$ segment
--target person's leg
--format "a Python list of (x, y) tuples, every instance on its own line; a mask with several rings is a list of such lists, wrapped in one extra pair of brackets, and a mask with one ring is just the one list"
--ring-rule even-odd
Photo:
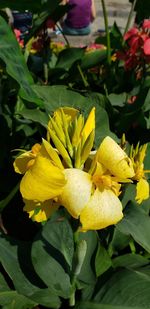
[(64, 23), (63, 27), (62, 29), (64, 34), (67, 35), (86, 35), (90, 34), (91, 30), (90, 25), (86, 27), (82, 28), (78, 29), (80, 28), (77, 29), (69, 27)]

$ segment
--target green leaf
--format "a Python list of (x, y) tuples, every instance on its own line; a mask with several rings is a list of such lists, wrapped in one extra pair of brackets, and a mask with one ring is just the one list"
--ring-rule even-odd
[(106, 249), (101, 245), (99, 245), (98, 248), (95, 261), (95, 268), (97, 277), (101, 275), (106, 271), (112, 266), (112, 262), (110, 257)]
[(1, 235), (0, 240), (0, 250), (1, 252), (0, 257), (0, 261), (8, 275), (12, 280), (15, 287), (18, 293), (23, 295), (40, 304), (45, 306), (49, 306), (53, 308), (59, 308), (60, 304), (60, 301), (58, 297), (52, 290), (48, 289), (44, 283), (39, 277), (36, 273), (33, 266), (31, 262), (31, 244), (24, 242), (16, 241), (12, 238)]
[[(33, 242), (31, 256), (32, 254), (32, 261), (35, 269), (37, 273), (42, 280), (51, 290), (55, 294), (64, 298), (68, 298), (70, 296), (71, 288), (70, 280), (69, 276), (67, 272), (68, 271), (66, 263), (64, 263), (63, 259), (63, 255), (69, 264), (71, 263), (73, 247), (72, 234), (66, 220), (64, 223), (58, 220), (53, 221), (55, 222), (48, 222), (44, 228), (37, 236)], [(60, 230), (65, 233), (64, 237), (60, 232)], [(68, 236), (66, 235), (67, 231), (70, 232)], [(69, 252), (69, 248), (72, 250)], [(67, 249), (67, 244), (69, 246)], [(67, 243), (63, 242), (67, 241)]]
[(147, 216), (141, 208), (140, 210), (140, 206), (137, 206), (132, 202), (125, 208), (124, 217), (121, 222), (117, 224), (116, 228), (123, 233), (127, 235), (131, 235), (135, 241), (139, 244), (146, 250), (149, 252), (150, 252), (150, 236), (149, 238), (150, 232), (150, 219), (148, 215)]
[(98, 240), (97, 235), (95, 231), (87, 231), (89, 232), (79, 234), (79, 240), (85, 240), (87, 243), (87, 249), (83, 264), (81, 270), (80, 275), (79, 273), (78, 279), (85, 283), (90, 284), (94, 283), (96, 278), (95, 277), (94, 268), (93, 270), (91, 261), (96, 249)]
[(37, 105), (41, 105), (42, 104), (41, 99), (40, 101), (31, 87), (32, 83), (33, 85), (33, 80), (31, 75), (29, 72), (20, 48), (14, 35), (11, 29), (2, 17), (0, 15), (0, 30), (1, 42), (0, 55), (0, 59), (2, 59), (6, 66), (6, 69), (7, 73), (17, 81), (21, 88), (20, 91), (20, 95), (25, 99), (28, 101), (36, 103)]
[(121, 250), (122, 250), (127, 247), (130, 241), (131, 237), (130, 235), (125, 235), (124, 233), (120, 232), (120, 230), (115, 227), (112, 239), (109, 245), (109, 249), (110, 253), (115, 253)]
[(2, 291), (4, 292), (0, 292), (0, 303), (3, 309), (31, 309), (38, 304), (34, 302), (24, 296), (20, 295), (15, 291)]
[[(76, 309), (86, 309), (84, 308), (89, 309), (143, 309), (142, 305), (141, 307), (137, 307), (120, 305), (111, 305), (101, 304), (93, 302), (82, 302), (78, 304), (75, 308)], [(147, 309), (149, 309), (150, 307), (147, 307)]]
[(112, 106), (116, 106), (123, 107), (127, 100), (127, 95), (124, 91), (123, 93), (119, 94), (112, 93), (108, 95), (108, 98), (110, 102), (112, 105)]
[(100, 65), (103, 60), (106, 59), (107, 53), (107, 51), (105, 50), (96, 50), (91, 52), (90, 52), (84, 55), (84, 56), (81, 60), (81, 68), (84, 69), (89, 69), (94, 67)]
[(125, 254), (121, 256), (119, 256), (113, 259), (112, 264), (113, 262), (113, 267), (116, 268), (120, 267), (133, 268), (141, 267), (149, 264), (149, 260), (148, 259), (144, 257), (139, 254), (134, 254), (128, 253), (130, 254)]
[(57, 63), (56, 64), (56, 68), (64, 68), (65, 70), (69, 70), (73, 64), (74, 62), (78, 61), (82, 58), (84, 54), (84, 50), (82, 48), (78, 48), (72, 47), (73, 48), (68, 48), (64, 50), (61, 52), (60, 52)]
[(34, 122), (36, 122), (40, 124), (46, 128), (47, 128), (47, 126), (49, 119), (48, 115), (44, 112), (40, 111), (42, 110), (36, 109), (27, 109), (26, 108), (22, 109), (23, 110), (17, 112), (17, 114), (18, 114), (24, 118), (25, 119), (30, 120)]
[(62, 218), (62, 221), (53, 221), (51, 220), (47, 222), (44, 226), (42, 233), (42, 235), (53, 247), (61, 252), (71, 269), (72, 267), (72, 262), (74, 251), (73, 231), (72, 230), (68, 222), (65, 218)]
[(112, 275), (102, 286), (97, 294), (94, 299), (97, 302), (114, 306), (128, 306), (133, 308), (140, 307), (147, 309), (150, 309), (150, 273), (149, 268), (143, 270), (139, 268), (135, 270), (131, 270), (124, 269), (117, 272)]

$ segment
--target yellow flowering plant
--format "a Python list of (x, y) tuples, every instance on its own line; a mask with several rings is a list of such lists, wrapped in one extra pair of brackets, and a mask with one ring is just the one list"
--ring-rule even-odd
[[(118, 252), (127, 246), (132, 251), (125, 259), (125, 265), (134, 262), (138, 263), (136, 251), (136, 242), (146, 250), (150, 251), (149, 240), (149, 219), (146, 214), (148, 207), (143, 201), (148, 201), (149, 195), (149, 184), (146, 176), (150, 172), (144, 166), (144, 160), (146, 156), (147, 145), (139, 145), (126, 147), (125, 137), (118, 143), (110, 136), (106, 135), (97, 148), (95, 144), (95, 121), (96, 107), (92, 108), (87, 118), (76, 108), (64, 106), (55, 110), (49, 118), (46, 137), (39, 143), (34, 144), (31, 149), (27, 151), (23, 150), (16, 158), (13, 164), (16, 172), (23, 175), (20, 184), (20, 192), (22, 196), (24, 205), (24, 211), (33, 222), (43, 223), (40, 232), (32, 244), (31, 254), (34, 268), (38, 275), (57, 297), (67, 298), (69, 307), (74, 306), (78, 297), (77, 290), (85, 291), (86, 285), (91, 286), (91, 281), (96, 285), (97, 279), (108, 270), (122, 266), (122, 258), (117, 256)], [(95, 276), (92, 264), (93, 258), (95, 265)], [(46, 300), (50, 304), (50, 295)], [(45, 298), (40, 302), (45, 305)], [(57, 303), (57, 308), (62, 306)]]
[[(80, 231), (97, 230), (104, 228), (117, 223), (123, 218), (123, 212), (120, 197), (123, 186), (128, 183), (137, 183), (137, 194), (135, 198), (138, 203), (149, 197), (149, 185), (145, 178), (143, 163), (147, 146), (137, 146), (135, 150), (131, 148), (130, 157), (111, 137), (106, 136), (101, 143), (96, 151), (94, 148), (95, 124), (95, 107), (93, 107), (85, 121), (84, 117), (76, 108), (64, 107), (56, 110), (50, 119), (47, 128), (47, 140), (43, 139), (41, 144), (35, 144), (30, 151), (24, 152), (15, 159), (14, 166), (16, 172), (24, 174), (20, 184), (20, 191), (25, 203), (24, 210), (29, 213), (29, 217), (38, 222), (42, 222), (47, 220), (55, 210), (61, 206), (65, 207), (71, 216), (80, 222), (79, 227)], [(141, 192), (141, 186), (144, 187), (143, 196)]]

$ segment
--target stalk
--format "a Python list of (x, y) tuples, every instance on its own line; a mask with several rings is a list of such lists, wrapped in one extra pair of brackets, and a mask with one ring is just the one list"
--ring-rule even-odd
[(134, 10), (137, 0), (134, 0), (131, 7), (130, 13), (129, 13), (126, 25), (123, 36), (125, 35), (125, 34), (128, 30), (130, 26), (131, 21)]
[(108, 16), (106, 8), (105, 1), (103, 0), (101, 0), (103, 12), (104, 19), (105, 29), (106, 34), (107, 46), (107, 61), (110, 66), (111, 63), (111, 49), (110, 36), (108, 24)]
[(20, 183), (17, 183), (17, 184), (8, 195), (6, 198), (0, 201), (0, 211), (2, 211), (12, 199), (15, 195), (19, 189)]

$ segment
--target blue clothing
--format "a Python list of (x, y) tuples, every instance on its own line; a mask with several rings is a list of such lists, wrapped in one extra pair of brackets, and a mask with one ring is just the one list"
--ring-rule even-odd
[(86, 26), (88, 27), (80, 28), (72, 28), (67, 26), (65, 22), (64, 24), (63, 27), (63, 33), (67, 35), (86, 35), (90, 34), (91, 30), (90, 25)]

